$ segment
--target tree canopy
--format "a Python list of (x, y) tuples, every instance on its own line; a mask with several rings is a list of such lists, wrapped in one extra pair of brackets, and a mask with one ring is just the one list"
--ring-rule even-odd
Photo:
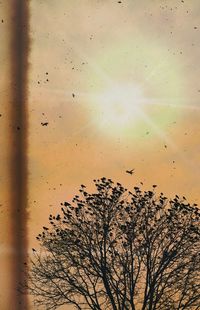
[(187, 202), (185, 197), (181, 198), (176, 195), (174, 199), (169, 199), (162, 194), (156, 195), (156, 184), (148, 191), (143, 191), (137, 187), (129, 191), (121, 185), (103, 177), (99, 180), (94, 180), (96, 188), (95, 193), (88, 193), (84, 185), (81, 185), (80, 193), (74, 197), (71, 203), (65, 202), (61, 204), (60, 215), (49, 215), (49, 227), (43, 227), (43, 231), (37, 238), (40, 244), (40, 250), (34, 250), (30, 263), (30, 269), (27, 273), (27, 280), (24, 286), (28, 293), (34, 296), (36, 307), (44, 306), (45, 309), (56, 309), (62, 305), (72, 305), (76, 309), (148, 310), (200, 309), (200, 230), (199, 226), (200, 212), (196, 204), (192, 205)]

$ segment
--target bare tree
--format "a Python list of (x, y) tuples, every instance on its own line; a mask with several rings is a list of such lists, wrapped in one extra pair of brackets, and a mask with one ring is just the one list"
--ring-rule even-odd
[(43, 227), (43, 232), (37, 237), (41, 246), (40, 251), (34, 250), (33, 257), (30, 262), (30, 269), (27, 275), (27, 281), (24, 286), (29, 294), (33, 295), (37, 308), (42, 305), (46, 309), (55, 309), (62, 305), (72, 305), (77, 309), (147, 310), (200, 309), (200, 230), (199, 226), (200, 212), (196, 205), (190, 205), (183, 196), (182, 200), (177, 196), (172, 200), (167, 199), (162, 193), (157, 197), (154, 184), (152, 190), (143, 192), (136, 186), (132, 193), (118, 183), (114, 184), (111, 179), (94, 180), (96, 192), (92, 194), (86, 192), (85, 186), (81, 185), (80, 194), (75, 196), (71, 204), (66, 202), (62, 204), (61, 214), (49, 217), (50, 224), (49, 228)]

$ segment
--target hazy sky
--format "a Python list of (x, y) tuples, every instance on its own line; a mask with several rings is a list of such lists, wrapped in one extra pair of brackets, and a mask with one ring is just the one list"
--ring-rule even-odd
[[(50, 0), (44, 1), (34, 0), (31, 6), (32, 17), (31, 22), (32, 49), (30, 59), (31, 66), (30, 75), (30, 100), (29, 104), (30, 118), (29, 151), (30, 193), (30, 240), (46, 220), (49, 213), (58, 210), (60, 202), (71, 198), (77, 191), (81, 182), (90, 186), (93, 179), (104, 175), (125, 184), (130, 188), (142, 181), (145, 189), (156, 183), (159, 190), (170, 196), (176, 194), (185, 195), (192, 202), (198, 202), (199, 197), (200, 165), (200, 146), (199, 142), (200, 120), (200, 97), (199, 66), (200, 44), (199, 1), (133, 1), (100, 1), (90, 0), (56, 1)], [(124, 171), (135, 167), (135, 173), (132, 177)], [(48, 126), (42, 126), (40, 122), (48, 122)]]
[[(200, 2), (196, 0), (81, 0), (31, 0), (31, 44), (29, 82), (29, 148), (28, 152), (29, 168), (29, 248), (36, 247), (35, 237), (47, 222), (49, 213), (58, 213), (60, 202), (71, 199), (82, 183), (91, 188), (93, 179), (104, 176), (111, 178), (131, 188), (143, 182), (143, 188), (148, 189), (153, 184), (158, 184), (158, 190), (171, 197), (175, 194), (185, 195), (191, 203), (195, 202), (199, 203), (200, 161), (200, 83), (199, 79), (200, 31)], [(135, 167), (135, 173), (132, 177), (124, 171)], [(1, 46), (1, 54), (5, 53)], [(42, 126), (46, 121), (48, 126)]]
[[(105, 1), (89, 0), (57, 1), (32, 1), (32, 10), (31, 29), (32, 43), (30, 81), (30, 132), (29, 136), (30, 206), (29, 236), (30, 246), (35, 245), (34, 237), (41, 229), (49, 214), (58, 211), (60, 202), (70, 199), (78, 190), (80, 184), (84, 183), (90, 187), (93, 179), (105, 176), (121, 182), (130, 188), (143, 182), (145, 190), (153, 184), (158, 184), (158, 191), (162, 191), (169, 196), (176, 194), (185, 195), (190, 202), (199, 202), (200, 160), (200, 102), (199, 62), (200, 48), (200, 6), (199, 1), (122, 0), (121, 2), (110, 0)], [(126, 169), (135, 168), (135, 174), (131, 176), (125, 173)], [(48, 122), (48, 126), (41, 126), (41, 122)]]

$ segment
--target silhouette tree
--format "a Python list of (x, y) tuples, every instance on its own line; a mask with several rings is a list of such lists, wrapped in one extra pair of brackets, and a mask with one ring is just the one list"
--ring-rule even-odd
[(62, 305), (73, 305), (75, 309), (82, 309), (145, 310), (200, 309), (200, 230), (199, 226), (200, 212), (195, 204), (191, 206), (184, 197), (182, 199), (177, 196), (172, 200), (167, 199), (162, 193), (157, 197), (154, 184), (152, 190), (143, 192), (137, 187), (131, 192), (124, 188), (120, 183), (114, 184), (111, 179), (103, 178), (99, 180), (94, 180), (96, 192), (92, 194), (86, 192), (85, 186), (81, 184), (80, 195), (75, 196), (71, 203), (63, 202), (60, 215), (49, 217), (50, 227), (43, 227), (43, 232), (37, 236), (42, 249), (33, 252), (33, 257), (30, 261), (30, 268), (24, 288), (29, 294), (33, 295), (37, 308), (45, 304), (45, 309), (55, 309)]

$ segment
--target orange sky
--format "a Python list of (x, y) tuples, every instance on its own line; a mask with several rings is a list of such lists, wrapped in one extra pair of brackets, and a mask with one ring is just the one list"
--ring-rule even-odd
[[(200, 159), (199, 135), (200, 131), (200, 84), (199, 80), (200, 30), (200, 4), (198, 0), (185, 1), (177, 0), (123, 0), (119, 3), (113, 0), (72, 0), (47, 1), (31, 0), (31, 34), (32, 42), (30, 58), (29, 87), (29, 148), (28, 152), (29, 170), (29, 248), (36, 247), (35, 237), (47, 222), (49, 213), (59, 212), (59, 204), (64, 200), (70, 200), (73, 195), (77, 193), (80, 184), (84, 183), (90, 187), (93, 179), (104, 176), (109, 177), (131, 188), (140, 182), (144, 182), (143, 189), (149, 188), (153, 184), (158, 184), (158, 191), (162, 191), (169, 196), (176, 194), (185, 195), (191, 203), (199, 203)], [(125, 173), (126, 169), (135, 168), (135, 174), (131, 176)], [(42, 126), (40, 122), (48, 122), (48, 126)], [(6, 54), (1, 45), (1, 55)]]
[[(30, 194), (30, 243), (34, 233), (39, 230), (49, 213), (58, 208), (59, 203), (65, 199), (70, 199), (81, 183), (91, 184), (92, 179), (103, 176), (110, 177), (131, 187), (143, 180), (145, 189), (155, 183), (168, 195), (177, 193), (187, 196), (191, 202), (198, 201), (200, 160), (199, 153), (200, 106), (199, 101), (200, 96), (199, 71), (198, 65), (200, 48), (199, 35), (200, 28), (198, 11), (200, 7), (198, 1), (129, 1), (125, 0), (120, 3), (116, 1), (55, 1), (33, 1), (31, 8), (32, 12), (31, 27), (32, 43), (30, 81), (30, 123), (29, 146)], [(141, 109), (147, 119), (137, 115), (131, 118), (135, 111), (130, 109), (139, 99), (146, 101)], [(129, 89), (140, 88), (141, 98), (134, 99), (135, 92), (129, 94)], [(131, 177), (125, 173), (125, 169), (135, 167), (135, 175)], [(41, 122), (47, 122), (48, 126), (41, 126)], [(120, 93), (115, 96), (114, 92), (118, 89)], [(115, 100), (119, 106), (115, 107)]]

